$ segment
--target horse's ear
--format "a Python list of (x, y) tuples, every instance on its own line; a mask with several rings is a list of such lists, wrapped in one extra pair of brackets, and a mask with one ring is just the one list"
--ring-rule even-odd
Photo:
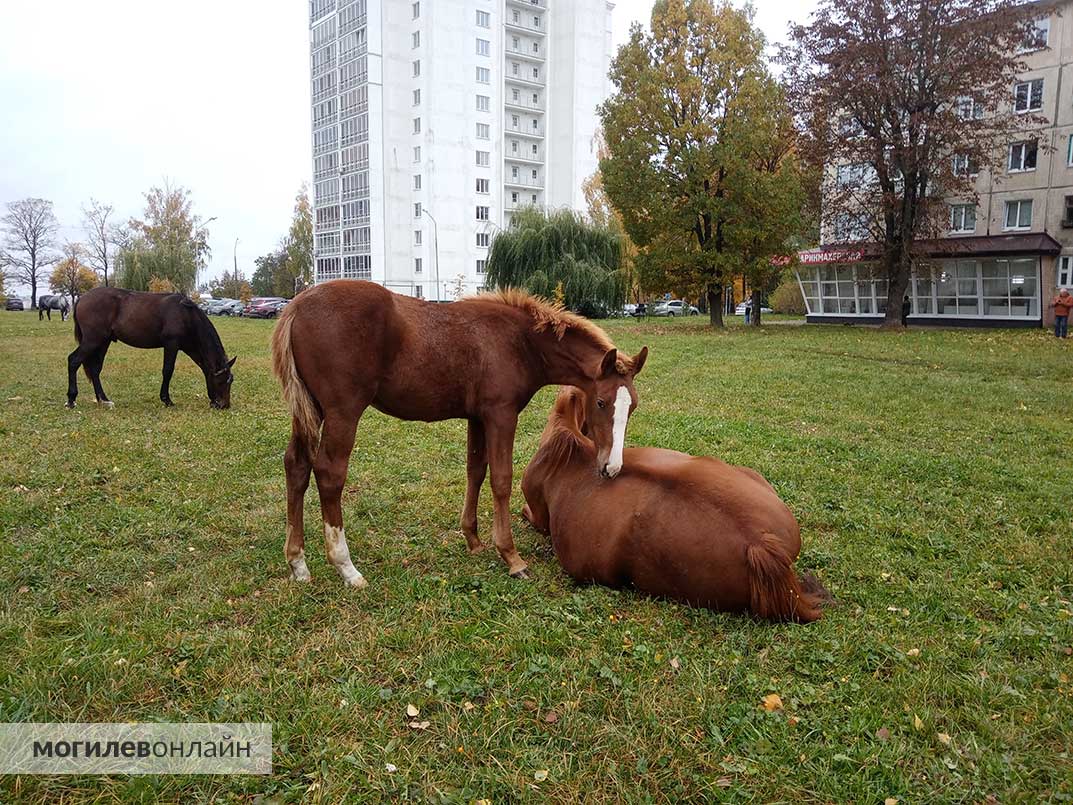
[(617, 371), (616, 368), (618, 357), (616, 348), (611, 348), (605, 355), (602, 360), (600, 368), (597, 378), (605, 378), (610, 376)]
[(646, 345), (632, 358), (632, 372), (635, 377), (638, 373), (639, 374), (645, 363), (648, 353), (648, 349)]
[(237, 355), (233, 357), (232, 357), (230, 361), (227, 363), (227, 367), (230, 369), (234, 364), (237, 359)]

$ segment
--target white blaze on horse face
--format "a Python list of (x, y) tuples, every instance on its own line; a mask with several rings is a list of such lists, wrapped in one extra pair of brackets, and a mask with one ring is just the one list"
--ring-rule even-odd
[(335, 567), (346, 585), (357, 588), (364, 588), (367, 583), (363, 576), (354, 566), (350, 557), (344, 528), (325, 524), (324, 528), (326, 552), (330, 561)]
[(613, 441), (611, 451), (606, 469), (607, 476), (612, 479), (620, 472), (622, 465), (625, 433), (629, 415), (630, 406), (632, 401), (629, 389), (624, 385), (617, 390), (614, 406), (613, 421)]

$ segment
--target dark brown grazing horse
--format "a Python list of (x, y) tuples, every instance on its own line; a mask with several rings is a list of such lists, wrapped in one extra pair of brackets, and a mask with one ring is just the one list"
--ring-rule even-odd
[(97, 404), (112, 406), (101, 385), (100, 374), (109, 345), (114, 341), (145, 349), (164, 348), (163, 378), (159, 398), (167, 406), (173, 405), (168, 391), (178, 351), (185, 352), (201, 369), (205, 377), (208, 398), (212, 408), (229, 408), (234, 358), (228, 360), (217, 332), (205, 313), (190, 299), (179, 293), (163, 294), (138, 292), (108, 287), (99, 287), (86, 292), (78, 299), (74, 313), (75, 337), (79, 345), (68, 357), (69, 382), (67, 407), (74, 408), (77, 395), (77, 369), (82, 365), (93, 385)]
[(395, 294), (369, 281), (337, 280), (306, 290), (285, 308), (273, 337), (273, 360), (292, 418), (292, 437), (285, 456), (288, 509), (285, 554), (295, 579), (306, 582), (310, 577), (304, 554), (303, 502), (312, 469), (319, 489), (327, 555), (347, 585), (361, 588), (366, 582), (351, 561), (345, 537), (340, 500), (359, 419), (368, 406), (403, 420), (435, 421), (459, 417), (468, 421), (467, 488), (460, 524), (471, 553), (484, 548), (476, 530), (478, 492), (490, 467), (494, 506), (493, 542), (514, 576), (524, 576), (527, 566), (515, 549), (511, 533), (509, 503), (512, 481), (512, 453), (518, 414), (544, 385), (567, 383), (583, 388), (593, 397), (593, 472), (618, 473), (627, 419), (638, 401), (632, 380), (644, 364), (647, 348), (632, 358), (618, 353), (602, 330), (585, 320), (516, 290), (482, 295), (439, 305)]
[(577, 580), (617, 587), (632, 585), (643, 592), (717, 610), (733, 612), (749, 611), (761, 618), (809, 622), (820, 618), (820, 603), (827, 593), (811, 576), (800, 580), (791, 566), (801, 547), (797, 521), (764, 478), (752, 469), (730, 465), (711, 457), (696, 457), (670, 450), (646, 448), (625, 449), (621, 473), (613, 480), (605, 480), (592, 471), (593, 441), (588, 435), (586, 396), (574, 388), (561, 389), (538, 448), (523, 477), (522, 489), (527, 502), (522, 514), (539, 532), (550, 533), (555, 553), (566, 572)]

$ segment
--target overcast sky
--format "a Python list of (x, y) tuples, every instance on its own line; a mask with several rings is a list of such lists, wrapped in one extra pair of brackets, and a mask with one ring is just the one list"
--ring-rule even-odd
[[(301, 183), (310, 179), (307, 1), (187, 0), (177, 4), (136, 0), (53, 0), (46, 2), (0, 2), (0, 204), (33, 195), (54, 201), (63, 239), (82, 240), (80, 206), (91, 197), (114, 205), (120, 220), (141, 214), (145, 189), (168, 180), (191, 189), (196, 214), (216, 220), (210, 226), (213, 255), (207, 275), (216, 276), (231, 266), (236, 237), (238, 267), (250, 275), (254, 258), (272, 249), (289, 225), (294, 197)], [(770, 41), (783, 40), (789, 20), (805, 21), (816, 0), (755, 0), (756, 20)], [(613, 16), (616, 47), (625, 40), (631, 21), (648, 22), (653, 0), (618, 0)]]

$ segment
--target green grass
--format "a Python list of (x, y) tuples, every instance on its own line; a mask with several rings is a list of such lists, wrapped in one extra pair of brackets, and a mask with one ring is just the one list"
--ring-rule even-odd
[[(282, 459), (290, 427), (268, 366), (269, 321), (217, 320), (224, 343), (238, 358), (232, 410), (209, 411), (200, 372), (181, 356), (167, 410), (156, 400), (162, 354), (113, 345), (102, 380), (117, 408), (97, 411), (83, 375), (79, 409), (63, 409), (71, 326), (10, 312), (0, 322), (0, 721), (245, 720), (275, 723), (272, 777), (0, 777), (0, 801), (343, 801), (883, 802), (1065, 801), (1073, 797), (1073, 603), (1070, 466), (1073, 462), (1073, 347), (1039, 331), (914, 331), (898, 334), (844, 327), (777, 327), (709, 333), (702, 320), (609, 323), (608, 330), (622, 349), (651, 348), (628, 441), (720, 456), (758, 469), (770, 479), (803, 525), (801, 567), (819, 575), (838, 602), (812, 626), (773, 625), (573, 583), (558, 568), (547, 540), (514, 520), (519, 549), (535, 571), (532, 582), (511, 581), (493, 551), (469, 557), (456, 524), (465, 486), (463, 423), (403, 423), (372, 412), (362, 420), (344, 503), (351, 552), (371, 586), (360, 592), (346, 590), (324, 559), (315, 489), (306, 500), (310, 586), (290, 583), (282, 553), (285, 515)], [(523, 415), (516, 448), (516, 480), (533, 450), (553, 392), (545, 389)], [(407, 727), (406, 704), (419, 706), (426, 731)], [(760, 702), (769, 693), (780, 694), (785, 708), (766, 713)], [(490, 533), (488, 489), (481, 505), (481, 532)]]

